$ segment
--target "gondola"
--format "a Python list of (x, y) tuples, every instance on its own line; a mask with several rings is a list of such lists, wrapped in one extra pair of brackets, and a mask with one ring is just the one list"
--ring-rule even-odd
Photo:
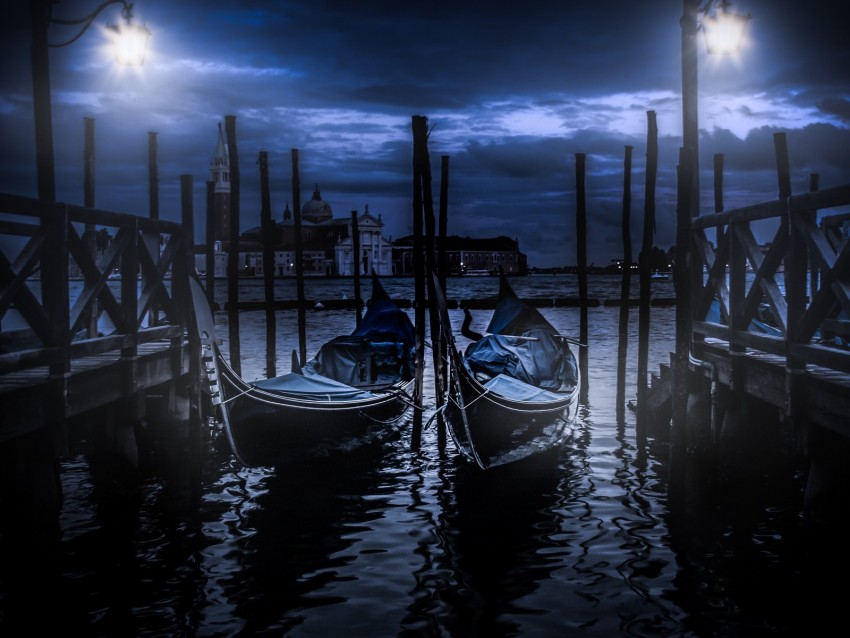
[(193, 298), (201, 337), (202, 359), (209, 384), (211, 402), (215, 404), (233, 453), (242, 464), (250, 467), (267, 466), (354, 451), (397, 436), (405, 423), (404, 414), (413, 403), (411, 397), (414, 381), (415, 331), (409, 318), (387, 294), (377, 277), (372, 275), (372, 296), (364, 316), (351, 334), (336, 337), (324, 344), (312, 359), (302, 366), (298, 365), (297, 354), (293, 351), (291, 372), (257, 381), (246, 381), (237, 374), (222, 355), (211, 315), (200, 284), (193, 281)]
[(519, 299), (511, 287), (505, 274), (501, 272), (498, 301), (487, 329), (461, 353), (454, 338), (443, 291), (435, 277), (434, 285), (438, 317), (444, 342), (445, 374), (444, 390), (437, 413), (445, 419), (451, 438), (460, 453), (484, 470), (514, 463), (558, 449), (573, 435), (581, 380), (576, 358), (569, 345), (576, 341), (560, 334), (537, 309)]

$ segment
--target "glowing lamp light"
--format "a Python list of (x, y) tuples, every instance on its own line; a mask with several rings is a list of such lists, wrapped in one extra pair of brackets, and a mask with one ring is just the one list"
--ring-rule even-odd
[(111, 39), (116, 63), (123, 66), (143, 66), (151, 33), (145, 26), (128, 23), (123, 25), (107, 25), (107, 29)]
[[(61, 18), (52, 16), (52, 5), (57, 4), (59, 0), (30, 0), (32, 12), (31, 47), (31, 58), (33, 81), (33, 106), (35, 118), (36, 158), (39, 200), (56, 202), (50, 75), (49, 49), (65, 47), (79, 40), (102, 11), (113, 4), (121, 4), (124, 24), (120, 26), (107, 26), (106, 31), (112, 36), (117, 61), (123, 65), (141, 66), (144, 62), (147, 46), (151, 33), (146, 27), (131, 24), (133, 4), (123, 0), (105, 0), (88, 15), (80, 18)], [(63, 27), (79, 27), (79, 31), (67, 40), (56, 43), (48, 42), (48, 28), (54, 24)]]
[(721, 10), (711, 15), (706, 15), (702, 20), (702, 28), (704, 33), (707, 52), (711, 54), (730, 55), (737, 53), (741, 47), (746, 29), (751, 16), (734, 13), (728, 11), (729, 2), (724, 0), (721, 4)]

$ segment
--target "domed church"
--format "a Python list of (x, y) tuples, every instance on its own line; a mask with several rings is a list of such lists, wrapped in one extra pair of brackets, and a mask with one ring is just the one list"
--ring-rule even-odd
[[(378, 275), (392, 274), (392, 244), (382, 236), (383, 223), (380, 215), (374, 217), (365, 206), (363, 214), (353, 211), (350, 216), (334, 218), (331, 205), (323, 199), (317, 183), (311, 198), (301, 208), (301, 225), (302, 268), (304, 276), (352, 276), (359, 265), (361, 275), (368, 276), (373, 269)], [(219, 123), (216, 149), (210, 168), (211, 180), (214, 184), (213, 213), (215, 217), (213, 266), (215, 278), (226, 278), (229, 248), (230, 218), (230, 176), (229, 149)], [(287, 202), (280, 221), (274, 224), (273, 232), (274, 256), (274, 277), (296, 276), (295, 220)], [(239, 250), (239, 276), (263, 276), (263, 230), (258, 226), (240, 233)], [(206, 270), (205, 246), (195, 254), (196, 268), (200, 273)], [(353, 234), (356, 220), (360, 254), (354, 255)]]
[[(302, 254), (302, 271), (305, 276), (353, 276), (358, 267), (361, 275), (368, 276), (373, 270), (380, 276), (414, 274), (414, 242), (412, 236), (392, 241), (384, 238), (382, 233), (384, 225), (380, 214), (373, 216), (366, 204), (363, 213), (352, 211), (349, 215), (335, 218), (330, 204), (324, 200), (316, 183), (312, 196), (301, 208), (300, 231)], [(455, 275), (493, 274), (503, 270), (510, 273), (527, 274), (526, 256), (520, 252), (518, 240), (505, 237), (482, 239), (450, 236), (446, 238), (445, 248), (448, 272)], [(212, 263), (208, 265), (206, 245), (196, 246), (195, 260), (197, 272), (205, 272), (210, 265), (216, 278), (226, 278), (229, 253), (231, 178), (228, 150), (220, 124), (215, 154), (209, 168), (214, 190), (213, 212), (214, 216)], [(279, 222), (275, 222), (272, 229), (274, 250), (274, 277), (297, 276), (294, 215), (287, 202)], [(263, 276), (263, 231), (259, 225), (239, 234), (239, 276)], [(358, 241), (358, 254), (354, 254), (353, 234), (356, 221)]]
[[(383, 223), (380, 216), (373, 216), (366, 205), (363, 214), (353, 210), (351, 216), (335, 218), (330, 204), (322, 199), (320, 188), (316, 183), (312, 198), (301, 207), (301, 227), (302, 267), (305, 276), (353, 276), (358, 265), (361, 275), (368, 276), (373, 270), (379, 275), (392, 275), (392, 244), (382, 236)], [(275, 223), (275, 277), (296, 276), (295, 220), (287, 202), (280, 222)], [(242, 233), (240, 244), (240, 254), (244, 256), (245, 274), (257, 276), (263, 274), (262, 243), (262, 229), (258, 226)], [(353, 255), (353, 233), (355, 215), (359, 240), (359, 255)]]
[(333, 214), (331, 206), (322, 199), (318, 184), (317, 183), (311, 199), (302, 206), (302, 222), (306, 221), (314, 223), (320, 223), (333, 219)]

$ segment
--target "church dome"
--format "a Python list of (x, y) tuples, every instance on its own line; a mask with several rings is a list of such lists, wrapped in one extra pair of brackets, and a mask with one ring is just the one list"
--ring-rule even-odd
[(302, 218), (312, 222), (320, 222), (332, 219), (333, 215), (332, 209), (329, 204), (322, 200), (318, 185), (317, 183), (313, 194), (312, 199), (305, 203), (302, 208)]

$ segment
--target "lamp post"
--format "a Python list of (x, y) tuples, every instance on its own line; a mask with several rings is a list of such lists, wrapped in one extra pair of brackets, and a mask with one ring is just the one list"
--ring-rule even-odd
[[(123, 65), (139, 65), (143, 64), (150, 32), (146, 27), (132, 24), (132, 4), (122, 0), (108, 0), (99, 5), (91, 14), (79, 19), (57, 19), (52, 17), (52, 6), (57, 0), (30, 0), (32, 34), (31, 51), (38, 187), (38, 199), (55, 202), (55, 176), (49, 62), (49, 48), (63, 47), (71, 44), (81, 37), (101, 12), (110, 4), (122, 4), (122, 17), (125, 22), (120, 25), (108, 25), (107, 29), (111, 35), (116, 52), (116, 60)], [(61, 43), (51, 45), (48, 41), (48, 29), (51, 24), (72, 25), (81, 25), (80, 31), (73, 38)]]
[(750, 16), (733, 13), (729, 11), (730, 0), (683, 0), (683, 13), (681, 19), (682, 51), (682, 90), (683, 146), (690, 159), (691, 173), (690, 213), (692, 217), (699, 215), (699, 189), (698, 126), (697, 33), (701, 28), (705, 36), (706, 49), (709, 54), (727, 55), (736, 53), (740, 48)]
[(702, 268), (692, 263), (691, 219), (699, 215), (700, 187), (699, 173), (697, 51), (697, 33), (701, 28), (705, 34), (707, 53), (730, 54), (739, 50), (749, 17), (729, 12), (729, 0), (683, 0), (683, 13), (681, 18), (683, 146), (680, 153), (676, 243), (676, 269), (674, 279), (676, 286), (676, 370), (683, 373), (674, 372), (673, 407), (673, 456), (671, 472), (678, 475), (685, 465), (680, 453), (687, 447), (686, 421), (689, 391), (687, 370), (693, 346), (692, 317), (692, 292), (701, 289), (703, 282)]

